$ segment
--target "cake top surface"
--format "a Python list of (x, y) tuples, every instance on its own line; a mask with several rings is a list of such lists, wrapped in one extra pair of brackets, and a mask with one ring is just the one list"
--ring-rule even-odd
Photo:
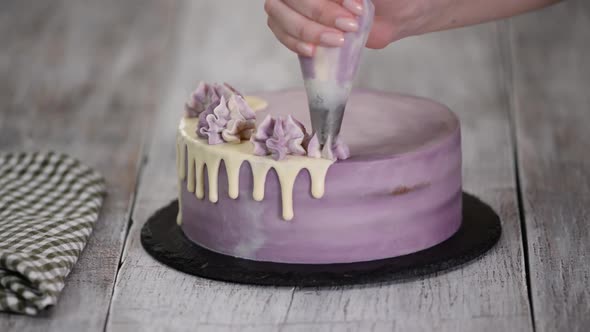
[[(459, 127), (458, 119), (448, 108), (431, 100), (399, 94), (380, 92), (359, 89), (353, 91), (349, 100), (344, 118), (340, 135), (350, 148), (351, 159), (377, 158), (413, 152), (437, 143), (452, 135)], [(303, 88), (276, 92), (269, 92), (254, 94), (268, 101), (268, 108), (257, 112), (257, 123), (260, 124), (267, 114), (284, 117), (291, 115), (303, 123), (311, 133), (311, 125), (306, 94)]]

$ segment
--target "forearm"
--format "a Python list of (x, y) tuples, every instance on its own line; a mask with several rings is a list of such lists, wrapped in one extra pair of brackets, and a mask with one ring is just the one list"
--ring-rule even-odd
[(422, 6), (417, 6), (417, 10), (423, 12), (418, 14), (422, 18), (414, 28), (415, 32), (408, 29), (407, 33), (416, 35), (436, 31), (444, 30), (482, 23), (504, 18), (520, 14), (543, 7), (559, 2), (559, 0), (417, 0), (424, 3)]
[[(481, 23), (512, 16), (553, 4), (560, 0), (371, 0), (375, 6), (375, 19), (367, 43), (368, 48), (383, 48), (395, 41), (405, 37)], [(290, 49), (303, 56), (312, 56), (317, 45), (328, 47), (340, 47), (344, 42), (344, 33), (357, 31), (358, 23), (355, 16), (363, 13), (362, 4), (357, 0), (265, 0), (265, 9), (268, 14), (268, 25), (282, 43)]]

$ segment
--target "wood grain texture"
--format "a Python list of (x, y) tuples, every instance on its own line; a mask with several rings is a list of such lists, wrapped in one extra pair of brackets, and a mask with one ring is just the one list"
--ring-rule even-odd
[[(323, 289), (262, 288), (211, 281), (185, 275), (164, 267), (146, 255), (139, 242), (140, 227), (154, 210), (166, 204), (177, 195), (174, 161), (174, 136), (184, 100), (199, 80), (226, 80), (248, 91), (263, 89), (273, 90), (301, 84), (297, 59), (277, 44), (265, 27), (261, 0), (258, 9), (251, 3), (231, 2), (232, 11), (223, 10), (230, 2), (186, 3), (181, 46), (167, 96), (161, 106), (138, 194), (131, 232), (118, 278), (107, 331), (134, 330), (162, 331), (169, 329), (215, 331), (268, 330), (299, 331), (362, 330), (385, 331), (432, 330), (445, 331), (468, 330), (495, 330), (531, 331), (531, 321), (526, 292), (521, 238), (515, 187), (505, 72), (502, 32), (495, 24), (402, 41), (388, 50), (368, 54), (358, 84), (382, 89), (403, 91), (434, 98), (445, 102), (459, 113), (464, 126), (465, 180), (466, 189), (478, 195), (493, 206), (503, 218), (504, 234), (500, 244), (484, 259), (457, 271), (409, 283)], [(229, 37), (234, 52), (225, 53)], [(194, 34), (207, 27), (209, 34)], [(247, 18), (239, 13), (250, 12)], [(214, 23), (224, 21), (224, 26)]]
[(257, 1), (257, 10), (252, 9), (254, 1), (240, 2), (229, 0), (214, 1), (183, 1), (179, 46), (171, 79), (167, 83), (167, 97), (163, 99), (152, 131), (147, 163), (142, 175), (133, 216), (134, 220), (124, 254), (107, 326), (107, 331), (169, 331), (215, 331), (248, 329), (252, 331), (273, 330), (284, 320), (292, 294), (292, 288), (280, 288), (251, 287), (207, 280), (180, 273), (160, 264), (145, 253), (139, 241), (140, 230), (147, 218), (157, 209), (167, 204), (177, 196), (177, 180), (175, 164), (175, 139), (178, 123), (184, 111), (183, 106), (192, 89), (196, 87), (200, 80), (230, 82), (244, 91), (279, 88), (289, 84), (295, 85), (299, 79), (297, 59), (273, 41), (265, 23), (262, 1)]
[(160, 1), (103, 1), (99, 2), (63, 1), (40, 2), (39, 1), (2, 1), (0, 8), (0, 98), (0, 151), (54, 150), (70, 154), (101, 172), (107, 180), (108, 192), (100, 217), (87, 246), (66, 282), (66, 286), (56, 307), (35, 318), (0, 314), (0, 331), (103, 331), (128, 224), (129, 212), (134, 196), (138, 167), (141, 162), (143, 136), (155, 110), (154, 101), (160, 93), (159, 79), (165, 72), (165, 63), (174, 25), (174, 8)]
[(513, 100), (520, 175), (528, 244), (531, 286), (535, 321), (538, 331), (587, 331), (590, 326), (590, 263), (590, 129), (590, 45), (588, 32), (590, 28), (590, 3), (586, 1), (569, 1), (541, 12), (512, 20), (511, 34), (514, 62), (514, 79)]
[(532, 329), (527, 296), (511, 143), (507, 88), (504, 84), (506, 65), (504, 30), (497, 23), (477, 27), (404, 40), (382, 51), (371, 52), (365, 59), (358, 84), (381, 89), (401, 91), (429, 97), (447, 104), (459, 115), (462, 127), (464, 162), (464, 188), (490, 204), (500, 215), (503, 221), (503, 234), (499, 245), (481, 260), (456, 271), (408, 283), (326, 289), (296, 289), (287, 319), (287, 323), (314, 322), (321, 324), (333, 321), (335, 327), (342, 322), (392, 322), (392, 331), (497, 331), (501, 330), (528, 331)]

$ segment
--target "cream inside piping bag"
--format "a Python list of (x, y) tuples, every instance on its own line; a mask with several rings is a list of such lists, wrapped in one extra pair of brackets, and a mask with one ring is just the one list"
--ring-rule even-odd
[(303, 77), (309, 104), (309, 109), (313, 130), (317, 135), (322, 147), (330, 137), (330, 142), (335, 142), (339, 133), (347, 101), (360, 63), (361, 53), (364, 48), (372, 26), (374, 15), (374, 6), (370, 0), (363, 0), (364, 14), (357, 18), (359, 25), (358, 31), (344, 34), (344, 46), (337, 48), (317, 47), (314, 57), (299, 57)]

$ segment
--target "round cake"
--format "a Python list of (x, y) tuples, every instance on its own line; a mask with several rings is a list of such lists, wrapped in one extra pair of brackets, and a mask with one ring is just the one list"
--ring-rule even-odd
[[(354, 90), (349, 99), (339, 138), (350, 148), (350, 159), (335, 161), (299, 156), (290, 156), (277, 162), (268, 156), (253, 155), (254, 144), (249, 141), (211, 145), (196, 133), (198, 118), (183, 118), (179, 127), (177, 145), (177, 161), (179, 181), (179, 225), (188, 239), (205, 248), (226, 255), (259, 261), (314, 264), (344, 263), (375, 260), (399, 256), (423, 250), (445, 241), (460, 228), (462, 207), (461, 144), (459, 121), (446, 106), (423, 98), (366, 90)], [(302, 89), (278, 92), (262, 93), (246, 100), (267, 106), (256, 112), (256, 124), (260, 124), (267, 115), (294, 117), (311, 129), (306, 94)]]

